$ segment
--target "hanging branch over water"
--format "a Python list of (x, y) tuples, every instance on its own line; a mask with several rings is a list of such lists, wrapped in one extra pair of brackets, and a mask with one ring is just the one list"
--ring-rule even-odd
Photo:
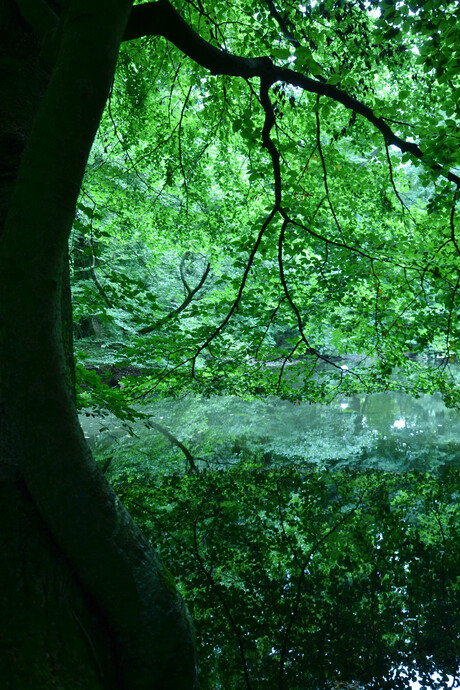
[[(258, 77), (269, 85), (281, 81), (311, 93), (328, 97), (350, 109), (365, 118), (382, 134), (387, 145), (394, 145), (403, 153), (407, 153), (424, 162), (424, 153), (416, 143), (407, 141), (396, 135), (385, 119), (376, 115), (371, 108), (338, 88), (319, 79), (312, 78), (291, 69), (276, 66), (269, 57), (247, 58), (235, 55), (211, 45), (196, 32), (187, 23), (167, 0), (159, 0), (155, 2), (134, 6), (124, 36), (124, 40), (131, 40), (150, 35), (159, 35), (163, 36), (194, 61), (207, 69), (214, 75), (239, 76), (245, 78)], [(439, 162), (426, 165), (460, 187), (460, 176), (445, 169)]]
[(175, 309), (154, 323), (139, 330), (139, 335), (146, 335), (156, 330), (172, 318), (186, 309), (186, 308), (192, 301), (195, 296), (203, 286), (209, 274), (211, 267), (211, 265), (208, 261), (205, 268), (197, 285), (192, 290), (184, 278), (183, 267), (184, 256), (181, 262), (180, 269), (181, 278), (187, 293), (187, 295), (183, 302)]

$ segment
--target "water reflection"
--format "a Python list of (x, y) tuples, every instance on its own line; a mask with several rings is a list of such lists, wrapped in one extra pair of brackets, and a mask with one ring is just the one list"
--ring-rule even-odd
[[(425, 396), (415, 399), (403, 393), (389, 392), (371, 395), (354, 395), (329, 405), (289, 402), (276, 399), (260, 400), (244, 400), (232, 397), (217, 397), (206, 399), (190, 397), (180, 400), (164, 400), (151, 403), (148, 409), (152, 416), (152, 420), (164, 425), (194, 452), (201, 456), (200, 446), (206, 445), (218, 462), (236, 460), (241, 453), (263, 453), (264, 457), (273, 462), (293, 461), (313, 463), (317, 466), (371, 468), (399, 471), (435, 469), (442, 465), (458, 463), (460, 455), (460, 415), (458, 411), (446, 408), (439, 395)], [(104, 420), (105, 431), (99, 432), (101, 421), (82, 418), (84, 431), (92, 444), (110, 444), (113, 440), (125, 436), (126, 432), (117, 420)], [(146, 430), (140, 422), (135, 431), (144, 439), (156, 431)]]
[(402, 418), (397, 420), (393, 423), (392, 428), (399, 429), (405, 428), (406, 426), (406, 422), (404, 418)]

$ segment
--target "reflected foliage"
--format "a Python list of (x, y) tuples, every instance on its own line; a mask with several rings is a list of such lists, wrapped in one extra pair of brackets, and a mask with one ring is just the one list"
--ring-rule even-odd
[[(178, 583), (192, 611), (199, 638), (202, 688), (278, 688), (323, 690), (344, 687), (386, 690), (405, 689), (418, 676), (423, 687), (447, 688), (448, 677), (458, 674), (460, 616), (458, 471), (450, 470), (437, 477), (419, 473), (398, 474), (370, 471), (363, 473), (321, 471), (290, 466), (274, 469), (246, 463), (223, 471), (206, 470), (196, 475), (168, 474), (119, 466), (111, 475), (114, 486), (166, 562), (178, 575)], [(430, 679), (436, 671), (438, 681)]]
[[(264, 400), (246, 400), (228, 396), (205, 398), (186, 396), (182, 399), (158, 399), (136, 410), (123, 424), (115, 417), (81, 419), (89, 440), (99, 454), (111, 453), (132, 463), (156, 463), (155, 458), (162, 458), (161, 465), (172, 471), (184, 471), (184, 454), (152, 429), (152, 422), (163, 426), (186, 446), (202, 469), (224, 468), (242, 462), (262, 462), (267, 465), (310, 464), (319, 468), (363, 470), (374, 469), (399, 472), (418, 471), (435, 472), (446, 466), (457, 467), (460, 448), (460, 420), (456, 410), (447, 409), (439, 396), (426, 396), (416, 400), (402, 393), (384, 393), (371, 396), (344, 398), (328, 405), (293, 402), (272, 398)], [(99, 384), (97, 402), (102, 413), (106, 393), (121, 405), (124, 392)], [(85, 376), (99, 380), (95, 372), (85, 372)], [(129, 413), (126, 404), (119, 412)], [(89, 395), (80, 398), (89, 402)]]

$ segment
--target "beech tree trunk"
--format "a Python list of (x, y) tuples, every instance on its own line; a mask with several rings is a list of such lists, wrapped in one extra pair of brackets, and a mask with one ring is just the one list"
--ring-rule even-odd
[[(21, 690), (125, 688), (131, 690), (196, 688), (196, 669), (193, 630), (187, 612), (167, 571), (97, 469), (79, 426), (74, 401), (71, 353), (70, 295), (68, 289), (67, 244), (85, 166), (112, 80), (119, 47), (131, 9), (132, 0), (73, 0), (49, 3), (44, 0), (0, 0), (0, 157), (3, 166), (0, 181), (0, 676), (2, 688)], [(59, 17), (54, 9), (64, 7)]]

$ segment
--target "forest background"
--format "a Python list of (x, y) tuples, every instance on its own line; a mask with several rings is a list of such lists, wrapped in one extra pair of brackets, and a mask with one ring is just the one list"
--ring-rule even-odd
[[(131, 3), (81, 0), (2, 0), (2, 138), (1, 335), (2, 561), (1, 665), (7, 688), (193, 688), (232, 688), (406, 688), (416, 681), (426, 688), (458, 687), (460, 583), (458, 442), (439, 447), (423, 441), (390, 473), (383, 450), (372, 447), (373, 464), (362, 463), (362, 447), (338, 464), (327, 449), (315, 458), (284, 443), (283, 450), (253, 430), (279, 401), (301, 405), (346, 400), (352, 410), (343, 439), (361, 434), (367, 395), (400, 392), (416, 397), (439, 394), (450, 411), (460, 408), (457, 368), (460, 249), (456, 233), (459, 174), (459, 2), (337, 1), (277, 4), (270, 0)], [(208, 423), (209, 412), (226, 419), (231, 402), (243, 398), (252, 403), (253, 426), (222, 438)], [(77, 414), (96, 418), (102, 430), (114, 417), (129, 436), (89, 450)], [(178, 434), (170, 424), (189, 405), (196, 412)]]

